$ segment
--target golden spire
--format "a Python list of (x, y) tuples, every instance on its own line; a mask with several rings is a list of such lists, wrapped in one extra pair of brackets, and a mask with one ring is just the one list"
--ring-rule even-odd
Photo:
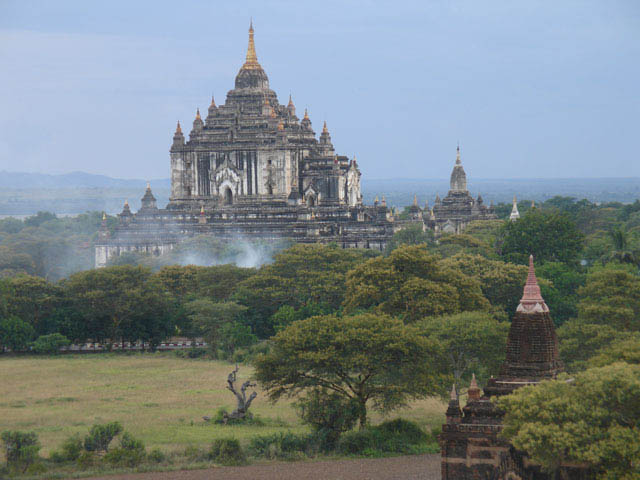
[(201, 120), (200, 111), (199, 113), (199, 108), (197, 108), (196, 118), (194, 119), (199, 120)]
[(216, 103), (215, 102), (214, 97), (212, 94), (211, 105), (210, 103), (210, 108), (212, 107), (216, 107)]
[(309, 120), (308, 112), (306, 108), (305, 107), (304, 120)]
[(179, 120), (177, 123), (176, 132), (174, 133), (178, 134), (182, 134), (181, 126)]
[(418, 195), (414, 194), (413, 204), (414, 206), (418, 206), (417, 197), (417, 196)]
[(327, 127), (326, 121), (324, 121), (323, 129), (322, 132), (323, 134), (327, 134), (329, 133)]
[(249, 31), (249, 39), (245, 63), (242, 68), (245, 69), (257, 69), (261, 68), (258, 62), (257, 56), (255, 48), (254, 37), (254, 31), (253, 26), (251, 20)]
[(457, 148), (456, 161), (456, 165), (460, 165), (461, 164), (460, 153), (460, 149), (458, 144)]
[(292, 97), (290, 93), (289, 98), (288, 106), (293, 107), (291, 106), (295, 106), (294, 105), (292, 101)]
[(105, 221), (107, 219), (106, 214), (107, 213), (103, 212), (102, 220)]

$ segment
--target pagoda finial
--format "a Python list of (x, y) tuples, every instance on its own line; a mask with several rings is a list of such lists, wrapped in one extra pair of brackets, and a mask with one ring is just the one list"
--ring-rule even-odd
[(176, 134), (182, 134), (181, 126), (179, 121), (177, 121)]
[(107, 217), (106, 216), (106, 212), (103, 212), (102, 220), (105, 221), (106, 221)]
[(417, 198), (417, 194), (414, 194), (413, 204), (414, 206), (418, 206)]
[(456, 161), (456, 165), (461, 165), (460, 152), (459, 142), (457, 146)]
[(245, 64), (244, 63), (243, 68), (259, 68), (259, 65), (255, 48), (254, 37), (254, 31), (252, 23), (252, 18), (250, 22), (249, 34), (249, 38)]
[(475, 373), (474, 374), (473, 372), (471, 381), (468, 390), (468, 397), (470, 401), (473, 400), (479, 400), (481, 395), (481, 391), (478, 385), (476, 380)]
[(322, 133), (324, 134), (328, 134), (329, 133), (327, 128), (327, 124), (326, 121), (324, 121)]
[(457, 390), (456, 392), (455, 382), (452, 386), (451, 392), (450, 395), (450, 400), (455, 401), (459, 400), (458, 399)]
[(305, 109), (304, 118), (305, 120), (309, 120), (308, 111), (306, 107)]
[(127, 206), (129, 205), (128, 200), (129, 199), (125, 199), (124, 205)]
[(150, 182), (147, 182), (146, 187), (147, 190), (150, 190)]
[(290, 93), (289, 98), (288, 106), (294, 106), (292, 99), (292, 95)]
[(201, 117), (200, 112), (198, 107), (197, 109), (196, 116), (196, 120), (201, 120)]
[(541, 293), (535, 273), (534, 260), (533, 255), (529, 255), (529, 266), (527, 279), (524, 288), (523, 295), (518, 306), (517, 311), (522, 312), (549, 312), (548, 308), (545, 303)]
[(210, 108), (212, 107), (216, 107), (216, 104), (214, 99), (214, 95), (212, 95), (211, 104), (210, 103)]

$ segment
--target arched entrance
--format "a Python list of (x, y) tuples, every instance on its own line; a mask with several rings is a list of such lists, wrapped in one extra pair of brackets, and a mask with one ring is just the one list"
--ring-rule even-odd
[(315, 197), (313, 194), (309, 194), (308, 196), (307, 194), (307, 206), (310, 207), (314, 207), (316, 202), (315, 201)]
[(233, 202), (233, 194), (230, 188), (228, 187), (227, 186), (224, 192), (224, 204), (227, 205), (231, 205)]

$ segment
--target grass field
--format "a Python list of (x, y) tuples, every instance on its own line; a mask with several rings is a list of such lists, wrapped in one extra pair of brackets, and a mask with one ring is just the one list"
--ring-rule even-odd
[[(135, 436), (141, 438), (149, 448), (158, 447), (167, 452), (182, 449), (189, 445), (206, 446), (215, 438), (232, 436), (245, 441), (253, 436), (282, 431), (304, 432), (306, 427), (301, 425), (290, 402), (284, 400), (272, 405), (260, 392), (251, 409), (265, 421), (265, 426), (226, 426), (206, 424), (201, 418), (205, 415), (212, 416), (219, 407), (234, 408), (234, 396), (225, 388), (227, 375), (234, 368), (230, 363), (195, 359), (181, 359), (169, 353), (126, 355), (113, 354), (75, 355), (52, 357), (14, 357), (0, 356), (0, 431), (8, 429), (34, 431), (38, 434), (44, 455), (58, 447), (66, 437), (77, 432), (84, 435), (93, 424), (118, 420)], [(408, 408), (394, 412), (391, 417), (401, 416), (417, 422), (427, 429), (443, 423), (445, 406), (440, 400), (426, 399), (414, 403)], [(252, 371), (250, 366), (240, 366), (239, 379), (250, 378)], [(372, 414), (373, 423), (380, 421), (382, 417)]]

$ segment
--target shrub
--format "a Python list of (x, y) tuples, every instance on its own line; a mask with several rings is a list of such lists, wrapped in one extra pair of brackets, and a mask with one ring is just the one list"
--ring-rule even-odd
[(297, 435), (290, 432), (279, 432), (270, 435), (258, 436), (251, 439), (249, 449), (252, 455), (269, 459), (293, 459), (298, 458), (303, 455), (310, 455), (315, 452), (316, 437), (308, 435)]
[(211, 446), (209, 453), (209, 458), (215, 462), (224, 465), (238, 465), (243, 464), (246, 460), (245, 453), (237, 439), (230, 438), (224, 439), (216, 439)]
[(71, 343), (66, 337), (59, 333), (54, 333), (52, 334), (39, 336), (32, 344), (34, 353), (55, 355), (60, 353), (60, 348), (67, 346)]
[(358, 420), (360, 412), (360, 407), (355, 401), (346, 399), (342, 396), (334, 393), (329, 393), (323, 390), (314, 390), (295, 405), (303, 422), (311, 426), (321, 440), (323, 450), (333, 450), (341, 434), (352, 429)]
[(77, 434), (67, 438), (63, 443), (60, 451), (55, 451), (50, 454), (50, 460), (56, 463), (61, 463), (71, 461), (76, 461), (82, 453), (83, 449), (83, 444), (80, 436)]
[(208, 459), (208, 453), (203, 450), (193, 445), (190, 445), (185, 448), (183, 455), (184, 457), (191, 461), (203, 461)]
[(95, 464), (95, 455), (91, 452), (87, 451), (83, 451), (78, 458), (76, 462), (79, 468), (83, 469), (87, 469)]
[(177, 357), (182, 358), (188, 358), (193, 359), (198, 358), (202, 358), (207, 356), (209, 352), (207, 348), (197, 347), (192, 347), (187, 349), (180, 349), (173, 352)]
[(106, 452), (113, 438), (121, 433), (123, 429), (122, 425), (118, 422), (112, 422), (107, 424), (97, 424), (92, 426), (89, 433), (84, 440), (84, 448), (89, 452)]
[(212, 422), (216, 424), (235, 425), (241, 424), (246, 425), (250, 425), (263, 426), (264, 422), (261, 418), (252, 416), (254, 415), (247, 411), (244, 418), (230, 418), (228, 412), (227, 408), (221, 406), (216, 412), (215, 416), (208, 421)]
[(165, 462), (167, 458), (164, 452), (157, 448), (153, 448), (149, 453), (148, 456), (149, 461), (153, 463), (157, 463), (157, 464)]
[(40, 448), (37, 436), (35, 432), (3, 431), (1, 437), (4, 444), (5, 455), (8, 467), (20, 469), (24, 472), (38, 457), (38, 452)]
[(135, 467), (144, 461), (146, 456), (145, 447), (143, 442), (133, 437), (127, 432), (125, 432), (120, 439), (120, 445), (107, 453), (104, 458), (108, 463), (117, 466)]
[(406, 454), (419, 453), (429, 448), (429, 437), (416, 423), (401, 419), (396, 419), (381, 424), (345, 434), (339, 441), (338, 449), (341, 453), (351, 455), (361, 455), (374, 456), (389, 453), (402, 453)]

